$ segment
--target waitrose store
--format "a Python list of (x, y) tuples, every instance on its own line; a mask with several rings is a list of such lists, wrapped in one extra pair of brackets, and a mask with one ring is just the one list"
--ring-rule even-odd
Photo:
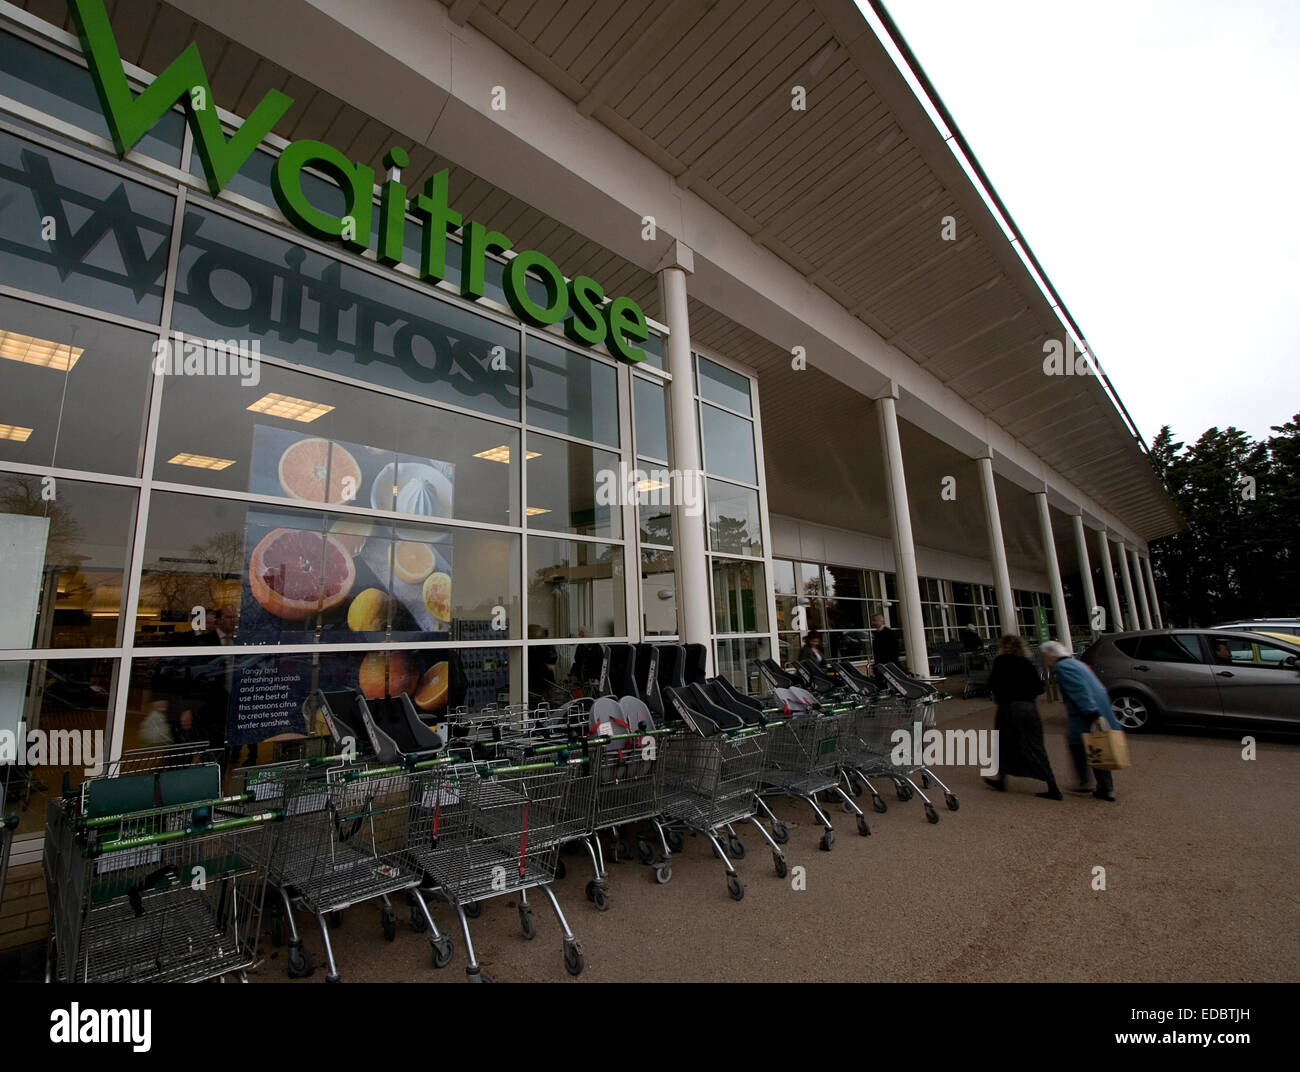
[[(425, 712), (542, 700), (584, 675), (583, 644), (664, 639), (707, 643), (713, 669), (752, 689), (754, 658), (791, 655), (804, 621), (833, 655), (870, 656), (869, 618), (881, 612), (900, 632), (913, 669), (942, 672), (962, 629), (1086, 634), (1096, 606), (1113, 622), (1158, 620), (1145, 543), (1177, 523), (1113, 397), (1097, 377), (1044, 378), (1042, 341), (1066, 331), (870, 28), (852, 4), (770, 5), (745, 31), (768, 71), (729, 47), (714, 55), (714, 80), (700, 78), (709, 40), (736, 37), (727, 5), (692, 25), (663, 15), (667, 5), (482, 4), (179, 3), (0, 2), (0, 731), (76, 731), (91, 754), (70, 765), (29, 753), (10, 766), (9, 809), (18, 811), (17, 860), (39, 853), (44, 797), (134, 747), (205, 740), (225, 745), (230, 763), (272, 759), (276, 744), (314, 733), (301, 704), (313, 687), (411, 694)], [(796, 182), (789, 162), (823, 144), (822, 173)], [(806, 86), (808, 107), (790, 108), (790, 82)], [(946, 216), (964, 238), (939, 237)]]

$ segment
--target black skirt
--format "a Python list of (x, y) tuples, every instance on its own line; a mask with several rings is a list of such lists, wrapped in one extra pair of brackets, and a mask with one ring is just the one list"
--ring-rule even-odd
[(1044, 746), (1041, 718), (1033, 701), (1017, 701), (999, 706), (995, 719), (995, 729), (999, 732), (999, 774), (1040, 780), (1050, 782), (1054, 780), (1050, 762)]

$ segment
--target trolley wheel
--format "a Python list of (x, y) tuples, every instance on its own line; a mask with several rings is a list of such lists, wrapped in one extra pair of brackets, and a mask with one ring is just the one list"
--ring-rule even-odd
[(476, 919), (482, 915), (483, 911), (483, 907), (482, 902), (476, 901), (467, 903), (463, 907), (464, 914), (467, 918)]
[(565, 967), (570, 975), (576, 977), (581, 974), (585, 966), (585, 962), (580, 943), (575, 940), (565, 945), (564, 953)]
[(594, 879), (587, 883), (586, 892), (587, 898), (595, 907), (599, 911), (607, 911), (610, 905), (609, 895), (606, 889)]
[(914, 794), (914, 790), (909, 781), (904, 780), (896, 783), (896, 789), (899, 800), (905, 802), (910, 801)]
[(922, 787), (925, 789), (929, 789), (933, 783), (929, 774), (923, 771), (921, 775)]
[(849, 787), (851, 795), (856, 798), (861, 797), (865, 789), (862, 781), (856, 778), (849, 778)]
[(773, 820), (771, 823), (771, 834), (774, 841), (779, 845), (787, 843), (789, 836), (788, 828), (785, 822), (780, 820)]
[(417, 904), (413, 902), (410, 906), (409, 925), (410, 929), (415, 933), (423, 933), (428, 929), (428, 925), (423, 913)]
[(521, 905), (519, 909), (520, 924), (522, 936), (527, 940), (532, 940), (536, 934), (536, 930), (534, 918), (531, 910), (529, 907)]
[(649, 864), (653, 858), (654, 853), (652, 845), (646, 837), (641, 836), (637, 838), (637, 854), (640, 861), (644, 864)]
[(926, 802), (925, 809), (926, 817), (931, 824), (937, 824), (939, 821), (939, 816), (932, 804)]
[(343, 924), (343, 914), (341, 910), (329, 913), (328, 917), (328, 922), (331, 929), (340, 929)]
[(337, 973), (332, 975), (327, 975), (326, 979), (326, 983), (337, 984), (341, 983), (341, 978)]
[(270, 934), (272, 943), (276, 948), (284, 945), (286, 934), (285, 921), (283, 911), (283, 906), (277, 902), (272, 902), (270, 925)]
[(436, 939), (431, 939), (432, 964), (435, 969), (445, 968), (451, 961), (453, 956), (453, 944), (449, 935), (441, 935)]
[(656, 866), (654, 876), (655, 880), (657, 884), (667, 884), (671, 879), (672, 873), (671, 864), (665, 861)]
[(557, 857), (554, 876), (556, 880), (561, 880), (567, 875), (567, 867), (565, 864), (563, 859)]
[(494, 981), (487, 973), (477, 968), (472, 969), (467, 969), (467, 982), (474, 984), (490, 984)]
[(774, 851), (773, 854), (774, 867), (778, 878), (785, 878), (788, 873), (788, 865), (784, 854)]
[(727, 876), (727, 886), (730, 897), (735, 901), (739, 901), (743, 899), (745, 892), (745, 887), (736, 874), (732, 873)]
[(887, 803), (884, 798), (878, 795), (873, 795), (872, 802), (872, 806), (877, 813), (885, 813), (887, 810)]
[(744, 845), (737, 835), (730, 835), (728, 839), (728, 849), (732, 857), (739, 860), (745, 858), (746, 850)]
[(945, 802), (948, 810), (956, 812), (955, 811), (959, 810), (959, 801), (955, 794), (949, 793), (945, 793)]
[(290, 979), (305, 978), (311, 975), (314, 970), (314, 964), (312, 956), (300, 947), (291, 948), (287, 961), (287, 974)]
[(614, 858), (616, 862), (626, 861), (632, 858), (632, 851), (623, 838), (617, 838), (615, 844)]
[(396, 918), (395, 913), (391, 906), (385, 906), (381, 916), (381, 926), (385, 940), (391, 942), (395, 940), (396, 934)]
[(832, 850), (834, 842), (834, 831), (827, 829), (818, 843), (821, 851), (828, 852)]
[(857, 818), (857, 827), (859, 835), (864, 837), (869, 836), (871, 832), (865, 817), (866, 816), (860, 815)]
[(684, 838), (680, 831), (674, 829), (670, 829), (665, 832), (665, 839), (670, 850), (674, 853), (680, 853), (684, 845)]

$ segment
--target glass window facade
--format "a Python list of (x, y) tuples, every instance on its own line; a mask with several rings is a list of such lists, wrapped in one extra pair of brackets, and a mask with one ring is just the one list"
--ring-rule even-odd
[[(91, 729), (106, 748), (209, 741), (229, 764), (271, 759), (323, 727), (304, 719), (302, 702), (313, 688), (358, 688), (372, 697), (408, 691), (426, 712), (543, 697), (548, 683), (568, 682), (600, 639), (677, 636), (676, 556), (669, 510), (648, 494), (639, 505), (599, 501), (601, 472), (666, 466), (668, 438), (661, 339), (651, 336), (641, 370), (574, 346), (564, 338), (324, 244), (282, 225), (267, 186), (276, 150), (264, 145), (217, 199), (191, 187), (176, 219), (184, 117), (175, 111), (144, 138), (125, 163), (0, 108), (0, 281), (14, 292), (0, 298), (0, 566), (8, 602), (1, 612), (0, 729)], [(739, 635), (768, 629), (756, 487), (717, 485), (711, 514), (732, 557), (720, 567), (720, 620)], [(85, 68), (4, 32), (0, 94), (102, 138), (108, 131)], [(755, 478), (752, 421), (717, 411), (742, 424), (712, 428), (709, 450), (724, 462), (717, 479)], [(23, 774), (20, 838), (40, 836), (44, 795), (60, 791), (64, 769), (48, 764)], [(306, 194), (326, 210), (340, 197), (332, 182), (307, 174)], [(488, 258), (485, 297), (502, 303), (502, 262)], [(719, 402), (734, 406), (735, 377), (720, 376)]]

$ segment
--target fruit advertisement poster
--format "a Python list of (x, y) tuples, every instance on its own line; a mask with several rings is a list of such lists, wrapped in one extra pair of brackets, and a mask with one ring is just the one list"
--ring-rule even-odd
[[(245, 532), (245, 577), (239, 629), (242, 644), (381, 642), (385, 640), (446, 640), (451, 636), (453, 533), (436, 527), (325, 513), (305, 514), (268, 507), (248, 509)], [(255, 426), (249, 491), (323, 506), (349, 504), (419, 516), (451, 516), (454, 465), (261, 425)], [(418, 652), (322, 653), (319, 688), (359, 688), (370, 698), (409, 692), (423, 710), (433, 711), (447, 702), (448, 663)], [(298, 709), (312, 686), (305, 682), (302, 696), (284, 695), (285, 708)], [(232, 704), (232, 721), (241, 716)]]

